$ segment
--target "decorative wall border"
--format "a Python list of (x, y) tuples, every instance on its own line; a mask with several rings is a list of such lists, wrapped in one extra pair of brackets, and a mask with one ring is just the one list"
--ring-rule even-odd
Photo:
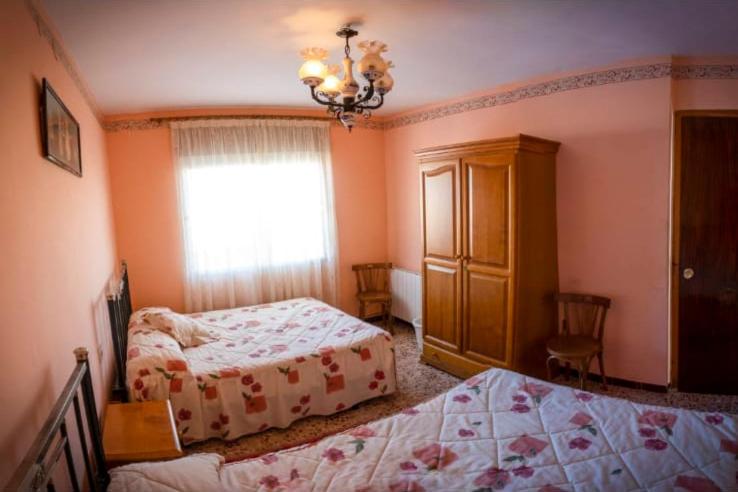
[(516, 102), (526, 99), (554, 94), (573, 90), (610, 84), (670, 77), (677, 80), (692, 79), (738, 79), (738, 65), (680, 65), (669, 63), (660, 63), (610, 69), (560, 78), (529, 85), (503, 92), (476, 97), (453, 103), (439, 106), (426, 110), (411, 113), (386, 120), (383, 125), (384, 129), (391, 129), (457, 114)]
[[(387, 130), (466, 112), (508, 104), (531, 98), (550, 95), (573, 90), (618, 83), (666, 78), (677, 80), (694, 79), (708, 80), (723, 79), (738, 79), (738, 65), (682, 65), (666, 62), (655, 64), (650, 64), (610, 69), (569, 76), (524, 86), (516, 89), (471, 98), (421, 111), (414, 112), (383, 121), (365, 120), (357, 122), (357, 127), (378, 130)], [(109, 132), (153, 129), (168, 126), (170, 121), (224, 118), (261, 118), (294, 119), (329, 120), (338, 125), (337, 121), (330, 117), (307, 116), (247, 115), (214, 115), (210, 116), (172, 117), (120, 120), (105, 122), (102, 127)]]
[(89, 106), (91, 111), (101, 125), (103, 122), (103, 116), (92, 93), (89, 89), (79, 73), (72, 59), (67, 53), (60, 41), (57, 39), (55, 31), (49, 24), (45, 16), (41, 13), (34, 0), (26, 0), (25, 4), (37, 28), (39, 34), (50, 46), (56, 60), (60, 62)]

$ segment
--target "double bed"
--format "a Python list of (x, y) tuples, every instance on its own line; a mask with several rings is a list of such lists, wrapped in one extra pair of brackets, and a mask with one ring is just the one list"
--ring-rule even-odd
[(275, 427), (287, 427), (295, 420), (312, 415), (329, 415), (351, 407), (362, 401), (393, 393), (396, 387), (393, 340), (384, 330), (354, 318), (315, 299), (303, 298), (257, 306), (189, 315), (208, 327), (214, 341), (195, 347), (182, 349), (177, 341), (169, 335), (150, 328), (134, 313), (130, 322), (126, 369), (129, 394), (132, 400), (171, 400), (177, 429), (184, 444), (211, 438), (231, 439)]
[(187, 315), (169, 314), (207, 330), (207, 341), (196, 346), (182, 347), (180, 337), (152, 326), (150, 313), (167, 314), (163, 309), (146, 309), (130, 314), (127, 275), (125, 269), (119, 295), (109, 300), (115, 345), (126, 350), (120, 353), (119, 369), (126, 377), (118, 383), (125, 388), (129, 400), (170, 400), (178, 432), (184, 445), (212, 438), (228, 440), (274, 427), (285, 428), (298, 419), (313, 415), (329, 415), (349, 408), (365, 400), (393, 393), (396, 389), (396, 378), (393, 339), (388, 333), (315, 299), (303, 298), (255, 306)]
[(423, 491), (488, 490), (584, 491), (597, 490), (701, 491), (738, 490), (738, 440), (736, 416), (643, 405), (551, 384), (505, 370), (491, 369), (462, 383), (445, 394), (395, 415), (303, 446), (239, 462), (225, 463), (218, 454), (199, 454), (168, 462), (135, 464), (113, 469), (111, 491), (306, 490), (419, 492)]

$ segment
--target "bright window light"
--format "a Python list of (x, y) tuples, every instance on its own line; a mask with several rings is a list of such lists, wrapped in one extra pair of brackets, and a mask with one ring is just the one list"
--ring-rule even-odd
[(227, 164), (185, 169), (182, 176), (185, 239), (189, 244), (195, 271), (199, 273), (215, 274), (250, 269), (267, 265), (275, 267), (319, 261), (328, 255), (326, 214), (327, 204), (323, 166), (318, 162), (300, 162), (260, 164), (232, 162)]

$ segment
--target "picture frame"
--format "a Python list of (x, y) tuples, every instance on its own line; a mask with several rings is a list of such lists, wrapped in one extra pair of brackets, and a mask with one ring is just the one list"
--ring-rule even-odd
[(40, 109), (41, 117), (41, 126), (43, 153), (45, 158), (77, 176), (82, 178), (82, 169), (80, 125), (54, 90), (46, 78), (42, 81), (41, 105)]

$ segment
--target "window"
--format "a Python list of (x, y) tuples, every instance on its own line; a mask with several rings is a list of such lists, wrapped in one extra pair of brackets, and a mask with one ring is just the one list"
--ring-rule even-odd
[(328, 123), (321, 121), (249, 120), (172, 121), (172, 140), (175, 157), (185, 261), (185, 307), (187, 311), (199, 311), (249, 305), (305, 296), (315, 297), (328, 302), (335, 302), (335, 227)]
[(264, 165), (236, 163), (188, 169), (184, 175), (184, 221), (187, 240), (192, 246), (193, 266), (202, 273), (221, 273), (232, 270), (247, 270), (259, 265), (283, 266), (321, 260), (329, 255), (324, 231), (327, 205), (323, 187), (323, 174), (320, 162), (307, 162)]

